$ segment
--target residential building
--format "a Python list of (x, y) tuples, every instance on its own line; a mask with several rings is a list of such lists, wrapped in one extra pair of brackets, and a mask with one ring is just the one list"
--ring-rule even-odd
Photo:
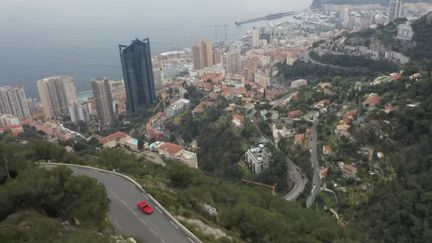
[(258, 146), (250, 148), (245, 154), (245, 159), (248, 165), (251, 169), (253, 173), (258, 174), (262, 173), (261, 172), (269, 167), (270, 154), (263, 144), (258, 145)]
[(20, 120), (16, 117), (12, 115), (8, 114), (3, 114), (1, 115), (0, 116), (0, 127), (9, 126), (20, 125)]
[(261, 37), (260, 39), (261, 34), (260, 29), (254, 29), (253, 31), (252, 29), (251, 36), (251, 43), (253, 48), (259, 47), (260, 45), (260, 41)]
[(240, 49), (235, 49), (225, 53), (223, 56), (223, 66), (227, 74), (240, 74), (241, 70), (241, 56)]
[(158, 151), (159, 154), (169, 159), (171, 159), (179, 161), (192, 168), (198, 168), (198, 165), (197, 154), (193, 152), (185, 150), (182, 146), (173, 143), (163, 142), (159, 143), (159, 141), (156, 146), (150, 145), (150, 147), (157, 147)]
[(350, 24), (351, 20), (350, 22), (351, 13), (350, 8), (347, 7), (346, 6), (340, 14), (341, 14), (341, 20), (342, 26), (346, 27), (350, 27)]
[(369, 107), (374, 107), (380, 104), (381, 99), (379, 95), (375, 94), (371, 94), (363, 103), (364, 106)]
[(109, 84), (112, 98), (113, 100), (113, 104), (114, 114), (116, 117), (120, 114), (122, 114), (126, 112), (126, 92), (125, 85), (123, 80), (109, 80)]
[(40, 80), (37, 83), (39, 94), (40, 100), (43, 107), (44, 114), (46, 119), (50, 119), (55, 118), (61, 116), (69, 115), (68, 111), (68, 107), (71, 106), (74, 101), (77, 100), (75, 84), (73, 78), (64, 76), (58, 76), (56, 77), (51, 77)]
[(190, 106), (190, 100), (184, 99), (180, 99), (170, 105), (165, 111), (165, 114), (168, 118), (173, 117), (178, 114), (182, 112), (188, 107)]
[(47, 135), (48, 139), (52, 139), (62, 141), (66, 141), (72, 138), (76, 137), (80, 137), (84, 139), (85, 139), (82, 135), (69, 129), (65, 128), (62, 124), (51, 121), (44, 122), (42, 121), (35, 121), (31, 126), (35, 128), (37, 131), (41, 131)]
[(402, 1), (400, 0), (390, 0), (389, 4), (388, 15), (388, 21), (390, 22), (400, 17), (401, 17), (402, 9)]
[(0, 126), (0, 134), (4, 133), (5, 132), (10, 132), (12, 136), (14, 136), (15, 137), (24, 132), (22, 125), (11, 125), (9, 126)]
[(324, 155), (329, 155), (333, 153), (332, 147), (329, 145), (323, 145), (322, 151)]
[(213, 48), (213, 44), (208, 40), (200, 40), (199, 42), (195, 44), (192, 48), (192, 53), (193, 63), (194, 69), (198, 69), (197, 70), (212, 66), (214, 65)]
[(254, 83), (255, 83), (266, 89), (271, 85), (271, 81), (269, 76), (264, 72), (260, 70), (257, 70), (254, 74)]
[(223, 62), (224, 50), (222, 49), (215, 49), (213, 52), (213, 63), (215, 64), (219, 64)]
[(82, 122), (88, 122), (90, 119), (89, 102), (76, 100), (68, 107), (68, 109), (71, 121), (75, 123)]
[(240, 128), (243, 126), (244, 119), (242, 115), (238, 114), (234, 114), (233, 116), (232, 114), (232, 122), (235, 127)]
[(297, 118), (302, 114), (301, 110), (295, 110), (288, 113), (288, 118), (293, 119)]
[(326, 108), (326, 107), (330, 105), (331, 101), (327, 99), (323, 99), (325, 100), (321, 100), (314, 105), (315, 108), (320, 109)]
[(308, 84), (308, 81), (304, 79), (297, 79), (299, 80), (292, 81), (291, 84), (291, 88), (299, 88)]
[(135, 113), (140, 108), (146, 105), (154, 103), (156, 101), (156, 97), (154, 80), (152, 62), (150, 48), (150, 42), (148, 38), (141, 41), (142, 40), (135, 39), (130, 46), (119, 45), (123, 75), (126, 88), (126, 93), (127, 101), (126, 105), (128, 113)]
[(342, 120), (343, 124), (347, 125), (351, 123), (351, 121), (355, 119), (357, 116), (357, 110), (352, 110), (354, 111), (347, 112), (343, 115)]
[(411, 23), (407, 21), (407, 22), (400, 24), (397, 28), (397, 32), (395, 38), (397, 39), (409, 41), (413, 40), (414, 32), (412, 28)]
[(303, 144), (303, 143), (305, 139), (305, 134), (296, 134), (294, 137), (294, 144), (299, 145)]
[(30, 113), (30, 114), (32, 118), (43, 118), (44, 116), (43, 107), (40, 102), (35, 99), (27, 99), (27, 103)]
[(92, 81), (92, 89), (95, 97), (97, 114), (99, 120), (102, 126), (106, 127), (111, 124), (114, 118), (113, 100), (111, 87), (110, 86), (110, 81), (106, 79), (96, 79)]
[(4, 86), (0, 88), (0, 114), (7, 114), (12, 115), (18, 118), (27, 118), (31, 116), (27, 102), (24, 90), (22, 86)]
[(355, 164), (345, 164), (341, 162), (340, 161), (339, 166), (340, 168), (344, 177), (349, 178), (354, 178), (356, 176), (357, 172), (357, 168)]
[(410, 61), (410, 57), (407, 56), (399, 52), (391, 51), (387, 51), (389, 52), (385, 52), (385, 58), (391, 61), (400, 63), (401, 64), (406, 64)]
[(120, 142), (128, 140), (130, 138), (131, 138), (127, 133), (121, 132), (116, 132), (114, 133), (109, 135), (105, 137), (100, 138), (99, 141), (103, 146), (105, 148), (113, 148), (117, 146)]

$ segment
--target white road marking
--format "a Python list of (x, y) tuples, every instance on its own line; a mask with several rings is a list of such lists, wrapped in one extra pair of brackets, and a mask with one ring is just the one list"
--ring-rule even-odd
[(114, 197), (119, 198), (119, 197), (116, 193), (112, 192), (111, 193)]
[(153, 229), (149, 228), (152, 233), (156, 236), (158, 236), (158, 235)]
[(142, 223), (146, 226), (147, 226), (147, 224), (143, 219), (139, 218), (139, 219), (141, 222)]
[(191, 238), (187, 237), (190, 242), (195, 243)]
[(125, 207), (133, 214), (138, 217), (137, 213), (133, 210), (130, 208), (129, 209), (129, 205), (125, 202), (126, 201), (120, 200)]
[(134, 211), (130, 209), (129, 209), (137, 218), (138, 216), (135, 211)]
[(179, 229), (177, 225), (171, 221), (170, 222), (175, 228)]
[(148, 200), (149, 199), (146, 194), (142, 193), (143, 197), (147, 199)]
[(124, 205), (125, 206), (128, 208), (128, 205), (125, 201), (121, 200), (120, 200)]
[(157, 206), (156, 208), (162, 215), (163, 213)]

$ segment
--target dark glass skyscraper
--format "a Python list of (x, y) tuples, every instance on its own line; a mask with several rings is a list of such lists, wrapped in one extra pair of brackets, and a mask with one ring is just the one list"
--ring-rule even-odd
[(135, 39), (130, 46), (119, 45), (122, 67), (126, 90), (127, 100), (127, 111), (130, 113), (134, 113), (142, 106), (155, 102), (156, 97), (152, 64), (149, 38), (142, 40)]

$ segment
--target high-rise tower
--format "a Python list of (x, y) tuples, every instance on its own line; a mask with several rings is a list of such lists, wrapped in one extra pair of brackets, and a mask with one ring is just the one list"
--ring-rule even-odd
[(14, 116), (18, 118), (25, 118), (30, 117), (30, 114), (25, 95), (24, 90), (22, 86), (18, 86), (14, 87), (10, 86), (4, 86), (0, 88), (0, 114), (9, 114)]
[(210, 41), (206, 40), (200, 40), (199, 42), (195, 44), (192, 48), (193, 63), (194, 69), (202, 69), (206, 67), (209, 67), (214, 65), (213, 51), (213, 45)]
[(127, 102), (127, 111), (130, 113), (134, 113), (141, 107), (147, 104), (150, 104), (156, 101), (156, 97), (152, 64), (149, 38), (142, 40), (135, 39), (130, 46), (119, 45), (123, 75), (126, 88)]
[(388, 17), (389, 22), (390, 22), (400, 17), (401, 17), (402, 7), (402, 2), (399, 0), (390, 0), (389, 7)]
[(68, 107), (72, 105), (75, 100), (77, 99), (76, 94), (76, 90), (73, 78), (70, 77), (60, 76), (42, 79), (38, 81), (37, 84), (41, 103), (43, 107), (45, 118), (49, 119), (64, 115), (69, 115)]
[(114, 118), (113, 100), (109, 80), (105, 79), (96, 79), (92, 81), (92, 88), (96, 101), (96, 105), (97, 113), (99, 120), (103, 126), (110, 125)]

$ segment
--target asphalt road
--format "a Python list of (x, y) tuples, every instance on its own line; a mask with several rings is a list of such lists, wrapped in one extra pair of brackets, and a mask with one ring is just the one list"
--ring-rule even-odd
[(318, 159), (317, 137), (318, 116), (316, 116), (314, 120), (314, 123), (312, 129), (312, 140), (310, 145), (311, 147), (311, 162), (313, 169), (313, 173), (314, 171), (313, 177), (311, 193), (306, 200), (306, 206), (307, 208), (311, 206), (314, 202), (316, 197), (319, 193), (321, 189), (321, 179), (319, 174), (320, 170)]
[(302, 54), (299, 59), (305, 62), (311, 62), (311, 63), (326, 67), (329, 67), (337, 69), (347, 70), (348, 68), (325, 63), (319, 62), (310, 57), (310, 53), (309, 51)]
[[(85, 175), (96, 179), (105, 186), (108, 196), (111, 201), (110, 208), (108, 216), (115, 228), (117, 233), (128, 235), (149, 243), (157, 242), (168, 243), (192, 243), (194, 242), (173, 223), (151, 200), (134, 185), (125, 179), (119, 176), (94, 170), (74, 167), (69, 167), (78, 175)], [(136, 207), (136, 203), (142, 200), (146, 200), (154, 209), (154, 213), (150, 215), (145, 215)]]

